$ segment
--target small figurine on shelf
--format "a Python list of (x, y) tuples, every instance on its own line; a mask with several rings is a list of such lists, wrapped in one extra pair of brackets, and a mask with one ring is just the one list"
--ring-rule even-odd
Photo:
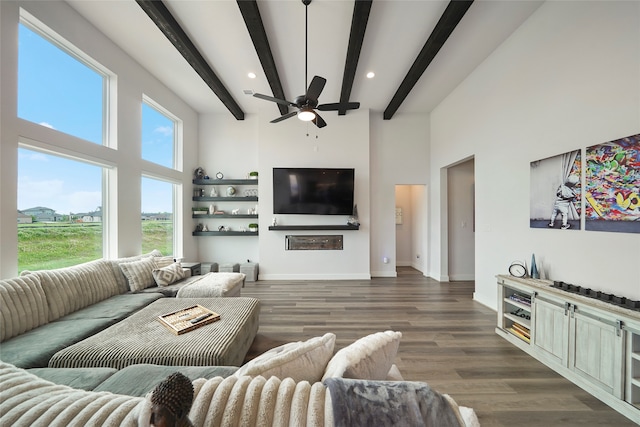
[(237, 208), (232, 210), (232, 215), (237, 215), (239, 214), (239, 210), (241, 209)]
[(196, 227), (195, 231), (198, 232), (204, 231), (203, 230), (203, 224), (199, 223)]
[(213, 215), (215, 211), (215, 206), (212, 204), (210, 204), (208, 210), (208, 214)]
[(274, 217), (272, 219), (272, 226), (277, 226), (277, 219), (278, 218)]
[(217, 190), (215, 186), (212, 186), (211, 190), (210, 191), (210, 197), (217, 197), (218, 195), (218, 194)]
[(205, 224), (202, 229), (203, 232), (208, 232), (209, 230), (208, 226)]

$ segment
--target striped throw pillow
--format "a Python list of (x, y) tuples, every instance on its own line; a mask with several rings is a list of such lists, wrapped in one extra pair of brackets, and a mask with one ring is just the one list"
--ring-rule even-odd
[(152, 272), (155, 282), (159, 287), (163, 286), (167, 286), (185, 277), (186, 275), (184, 271), (179, 262), (176, 262), (166, 267), (155, 269)]
[(148, 257), (137, 261), (120, 264), (120, 267), (128, 282), (130, 290), (134, 292), (153, 286), (155, 283), (152, 272), (157, 267), (152, 257)]

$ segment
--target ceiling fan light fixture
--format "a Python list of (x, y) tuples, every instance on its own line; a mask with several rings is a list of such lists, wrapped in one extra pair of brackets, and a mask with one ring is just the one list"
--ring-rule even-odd
[(313, 110), (307, 107), (303, 107), (299, 112), (297, 116), (302, 121), (310, 121), (314, 120), (316, 116)]

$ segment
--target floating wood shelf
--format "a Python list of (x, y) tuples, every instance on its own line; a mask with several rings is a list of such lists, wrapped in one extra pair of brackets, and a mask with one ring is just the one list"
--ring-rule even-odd
[(244, 232), (238, 231), (195, 231), (191, 234), (194, 236), (257, 236), (259, 232), (254, 232), (248, 231)]
[(211, 179), (195, 180), (195, 179), (191, 182), (196, 185), (258, 185), (258, 179)]
[(269, 226), (269, 231), (292, 230), (358, 230), (360, 225), (277, 225), (275, 226)]
[(217, 201), (234, 202), (232, 201), (241, 202), (254, 201), (258, 201), (258, 196), (254, 196), (222, 197), (221, 196), (215, 197), (203, 196), (201, 197), (193, 197), (192, 200), (195, 201)]
[(226, 214), (192, 214), (192, 218), (232, 218), (237, 219), (258, 218), (258, 214), (230, 214), (224, 213)]

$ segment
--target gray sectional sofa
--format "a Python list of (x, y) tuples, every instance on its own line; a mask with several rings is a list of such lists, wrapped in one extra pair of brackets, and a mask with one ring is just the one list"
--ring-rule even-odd
[(160, 252), (154, 251), (148, 254), (114, 260), (101, 259), (70, 267), (51, 270), (24, 272), (18, 277), (0, 281), (0, 359), (21, 368), (46, 367), (50, 358), (57, 352), (105, 329), (158, 299), (175, 294), (180, 287), (197, 280), (200, 276), (186, 277), (166, 287), (151, 287), (135, 292), (130, 291), (127, 279), (119, 265), (125, 263), (131, 263), (147, 257), (162, 259)]

